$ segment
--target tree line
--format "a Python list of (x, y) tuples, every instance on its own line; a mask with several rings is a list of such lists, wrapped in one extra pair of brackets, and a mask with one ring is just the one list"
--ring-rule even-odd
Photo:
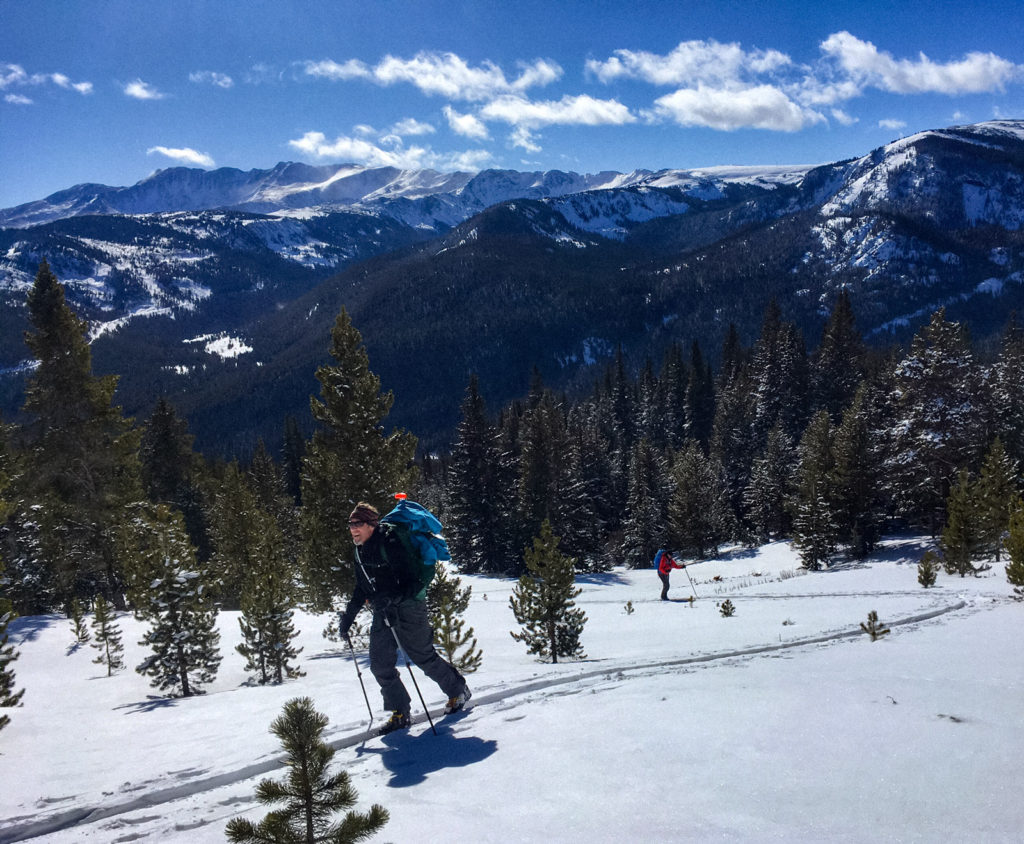
[[(717, 372), (698, 343), (671, 346), (658, 368), (649, 360), (634, 376), (620, 352), (585, 396), (572, 398), (546, 388), (536, 370), (527, 396), (489, 414), (476, 376), (469, 378), (453, 447), (447, 453), (416, 456), (417, 439), (410, 431), (384, 429), (394, 399), (371, 369), (359, 332), (343, 307), (331, 329), (330, 362), (316, 370), (320, 393), (309, 402), (316, 429), (306, 441), (295, 418), (285, 419), (282, 454), (274, 457), (260, 443), (245, 466), (195, 454), (187, 425), (163, 397), (139, 426), (114, 404), (117, 376), (93, 376), (85, 323), (67, 306), (62, 287), (44, 260), (27, 299), (31, 328), (24, 339), (38, 364), (28, 382), (21, 424), (0, 427), (0, 558), (4, 562), (0, 614), (76, 613), (75, 605), (132, 612), (151, 624), (145, 640), (153, 655), (138, 667), (159, 687), (190, 695), (211, 679), (220, 661), (215, 623), (217, 609), (239, 609), (246, 667), (263, 683), (296, 675), (292, 610), (300, 604), (317, 613), (334, 609), (353, 587), (346, 517), (359, 500), (387, 510), (393, 492), (406, 489), (441, 516), (459, 571), (525, 576), (514, 607), (528, 646), (553, 658), (578, 652), (582, 618), (568, 613), (568, 651), (545, 642), (544, 600), (530, 596), (540, 559), (565, 561), (575, 572), (649, 566), (659, 546), (700, 559), (728, 543), (793, 538), (808, 569), (823, 567), (837, 554), (869, 555), (884, 530), (900, 526), (942, 536), (943, 564), (964, 575), (981, 559), (1007, 551), (1013, 573), (1024, 524), (1019, 497), (1024, 450), (1024, 335), (1011, 319), (996, 353), (980, 361), (965, 330), (938, 309), (907, 350), (871, 351), (857, 331), (847, 294), (840, 293), (814, 353), (774, 302), (765, 311), (759, 337), (747, 348), (732, 325), (725, 330)], [(470, 641), (447, 607), (434, 605), (461, 643)], [(3, 642), (4, 695), (14, 695), (6, 637)], [(558, 599), (571, 610), (571, 577)], [(463, 597), (456, 583), (443, 594)]]

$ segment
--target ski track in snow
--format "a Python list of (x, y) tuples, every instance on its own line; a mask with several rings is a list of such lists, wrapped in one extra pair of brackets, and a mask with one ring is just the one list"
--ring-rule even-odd
[[(440, 723), (441, 709), (431, 714), (437, 724), (449, 725), (471, 718), (478, 707), (495, 707), (496, 711), (505, 712), (538, 697), (553, 697), (579, 693), (585, 689), (613, 688), (632, 676), (645, 676), (669, 669), (685, 672), (690, 669), (772, 654), (783, 651), (838, 642), (866, 635), (861, 629), (849, 628), (791, 641), (693, 656), (642, 663), (611, 660), (597, 668), (585, 670), (577, 674), (544, 679), (485, 694), (476, 694), (464, 713), (448, 717)], [(0, 831), (0, 844), (11, 844), (70, 829), (113, 819), (120, 825), (131, 826), (155, 820), (153, 816), (126, 818), (129, 813), (150, 810), (183, 799), (264, 776), (284, 767), (283, 757), (276, 756), (223, 774), (155, 790), (131, 800), (104, 806), (82, 807), (36, 820), (12, 818), (26, 822)], [(955, 604), (886, 623), (889, 629), (907, 628), (961, 610), (978, 611), (962, 599)], [(368, 728), (327, 741), (337, 751), (363, 744), (372, 737)], [(821, 596), (769, 594), (744, 594), (744, 600), (813, 597)], [(831, 593), (836, 597), (903, 595), (908, 592), (880, 591), (865, 593)], [(255, 800), (251, 793), (244, 797), (235, 796), (219, 804), (230, 807)], [(428, 723), (426, 714), (421, 712), (412, 716), (412, 726)], [(194, 771), (170, 772), (183, 780)], [(136, 790), (145, 787), (144, 783), (135, 786)], [(704, 601), (716, 597), (708, 594)]]

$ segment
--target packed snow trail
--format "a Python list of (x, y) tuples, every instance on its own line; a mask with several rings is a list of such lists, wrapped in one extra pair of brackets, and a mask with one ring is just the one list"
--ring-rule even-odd
[[(80, 808), (0, 831), (0, 844), (12, 844), (137, 811), (149, 809), (198, 794), (265, 775), (284, 767), (283, 757), (277, 757), (211, 777), (157, 790), (132, 800), (106, 806)], [(564, 685), (586, 685), (593, 681), (624, 678), (633, 675), (754, 656), (859, 637), (865, 634), (859, 627), (785, 642), (680, 658), (638, 663), (609, 664), (576, 674), (539, 680), (488, 694), (476, 694), (466, 713), (473, 713), (477, 707), (493, 705), (507, 700)], [(923, 622), (965, 608), (966, 602), (960, 601), (953, 605), (886, 623), (890, 629)], [(365, 742), (372, 737), (366, 729), (327, 742), (336, 750), (350, 748)], [(413, 726), (427, 722), (426, 713), (420, 712), (411, 717)], [(439, 707), (433, 716), (443, 721), (443, 713)]]

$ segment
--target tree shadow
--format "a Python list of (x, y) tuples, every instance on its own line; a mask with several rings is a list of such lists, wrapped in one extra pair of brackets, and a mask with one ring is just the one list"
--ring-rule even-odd
[(357, 755), (379, 754), (383, 766), (392, 774), (387, 786), (394, 788), (403, 788), (417, 785), (425, 781), (429, 775), (445, 768), (463, 767), (483, 761), (497, 750), (497, 742), (473, 736), (457, 737), (448, 724), (438, 724), (436, 737), (429, 728), (414, 736), (407, 731), (396, 731), (381, 738), (384, 747), (369, 747), (365, 744), (357, 749)]
[(143, 713), (165, 708), (176, 706), (181, 698), (150, 696), (144, 701), (142, 701), (124, 704), (114, 707), (115, 710), (127, 710), (127, 714)]
[(37, 639), (42, 631), (67, 619), (62, 616), (54, 614), (55, 615), (42, 615), (19, 617), (12, 619), (8, 625), (7, 632), (13, 644), (18, 645)]

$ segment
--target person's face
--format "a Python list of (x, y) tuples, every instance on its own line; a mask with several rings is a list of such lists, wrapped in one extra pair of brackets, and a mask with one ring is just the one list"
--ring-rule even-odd
[(351, 518), (348, 523), (350, 531), (351, 537), (355, 545), (360, 546), (366, 542), (373, 533), (374, 527), (370, 523)]

